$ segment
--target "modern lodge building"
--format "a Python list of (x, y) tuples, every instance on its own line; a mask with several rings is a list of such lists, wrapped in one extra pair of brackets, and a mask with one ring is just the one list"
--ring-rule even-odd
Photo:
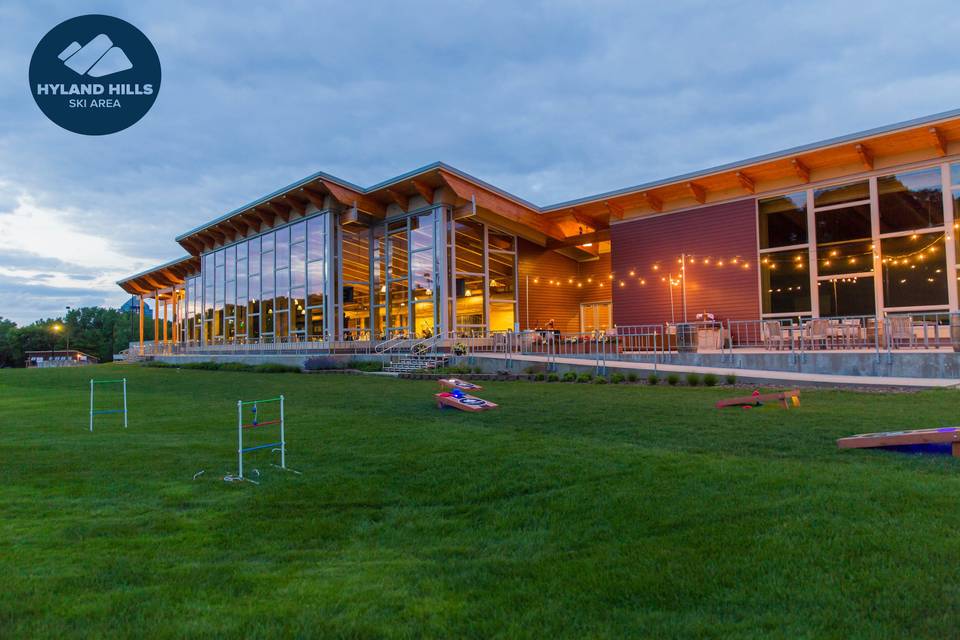
[(560, 334), (609, 332), (650, 325), (669, 327), (688, 321), (739, 322), (797, 324), (831, 318), (945, 315), (958, 310), (956, 221), (960, 199), (960, 114), (957, 110), (815, 143), (683, 175), (547, 206), (538, 206), (443, 163), (432, 164), (366, 188), (322, 172), (307, 177), (177, 236), (185, 256), (118, 282), (125, 291), (156, 303), (157, 347), (186, 349), (224, 344), (379, 342), (395, 339), (478, 336), (494, 332), (540, 330)]

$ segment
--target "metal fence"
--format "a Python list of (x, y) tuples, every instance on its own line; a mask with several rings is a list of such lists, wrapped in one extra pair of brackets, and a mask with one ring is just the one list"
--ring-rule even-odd
[[(960, 350), (960, 312), (919, 312), (898, 314), (820, 318), (790, 318), (618, 326), (607, 330), (581, 333), (565, 333), (553, 330), (502, 331), (438, 334), (422, 340), (398, 337), (387, 340), (338, 340), (265, 339), (207, 343), (187, 342), (144, 342), (142, 355), (304, 355), (365, 354), (387, 356), (406, 354), (502, 354), (507, 361), (518, 355), (542, 356), (549, 362), (561, 357), (594, 359), (600, 368), (607, 360), (627, 359), (660, 362), (675, 354), (692, 353), (734, 354), (752, 352), (788, 352), (794, 354), (833, 351), (865, 351), (877, 354), (909, 350)], [(140, 343), (130, 342), (130, 354), (140, 354)]]

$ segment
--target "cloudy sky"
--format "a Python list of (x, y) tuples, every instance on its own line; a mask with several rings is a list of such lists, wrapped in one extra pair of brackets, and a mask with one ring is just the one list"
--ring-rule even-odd
[[(305, 2), (117, 2), (5, 0), (0, 3), (0, 315), (22, 323), (60, 314), (66, 305), (118, 305), (125, 297), (114, 280), (182, 254), (172, 239), (181, 232), (319, 169), (364, 186), (440, 159), (541, 205), (689, 171), (846, 133), (960, 107), (960, 67), (956, 63), (960, 15), (953, 2), (607, 2)], [(83, 13), (105, 13), (132, 22), (152, 40), (160, 56), (164, 77), (156, 104), (142, 121), (122, 133), (92, 138), (63, 131), (43, 116), (30, 95), (26, 76), (30, 57), (39, 39), (57, 23)]]

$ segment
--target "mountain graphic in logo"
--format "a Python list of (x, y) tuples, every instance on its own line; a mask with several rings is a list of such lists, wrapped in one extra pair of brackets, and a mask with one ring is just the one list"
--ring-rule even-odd
[(122, 49), (113, 45), (109, 37), (101, 33), (84, 46), (74, 41), (57, 56), (69, 68), (80, 75), (86, 74), (92, 77), (97, 78), (132, 69), (133, 65)]

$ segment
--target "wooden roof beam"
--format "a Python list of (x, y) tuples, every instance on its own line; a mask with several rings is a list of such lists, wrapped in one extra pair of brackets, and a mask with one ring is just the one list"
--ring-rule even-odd
[(616, 217), (618, 220), (622, 220), (624, 215), (624, 209), (619, 205), (615, 203), (608, 201), (604, 201), (604, 205), (605, 205), (609, 213), (612, 217)]
[(269, 210), (275, 213), (276, 217), (285, 223), (289, 221), (292, 208), (283, 203), (276, 203), (271, 201), (264, 204)]
[(249, 229), (249, 227), (245, 219), (241, 215), (227, 221), (226, 222), (236, 233), (239, 238), (245, 237)]
[(475, 197), (466, 204), (455, 208), (452, 213), (452, 218), (455, 220), (459, 220), (465, 218), (477, 216), (477, 207)]
[(150, 274), (142, 276), (142, 277), (152, 288), (151, 292), (157, 290), (166, 288), (169, 285), (161, 283)]
[(293, 211), (300, 215), (304, 215), (306, 210), (306, 205), (300, 201), (294, 198), (292, 194), (285, 194), (283, 197), (283, 203)]
[(387, 187), (386, 192), (393, 201), (399, 206), (402, 211), (407, 212), (409, 208), (409, 198), (395, 189)]
[(593, 230), (600, 226), (595, 219), (594, 219), (575, 207), (570, 207), (570, 216), (580, 225), (584, 227), (589, 227)]
[(203, 248), (202, 243), (197, 242), (191, 237), (187, 237), (179, 241), (179, 244), (188, 250), (192, 254), (198, 254), (202, 252)]
[(873, 155), (869, 148), (862, 144), (855, 144), (855, 150), (861, 162), (866, 170), (873, 170), (874, 166), (874, 160)]
[(482, 208), (495, 214), (533, 229), (548, 237), (561, 238), (566, 236), (558, 225), (540, 214), (509, 199), (478, 186), (456, 175), (440, 169), (439, 174), (446, 185), (461, 199), (467, 201), (474, 200), (478, 208)]
[(928, 131), (934, 146), (940, 156), (942, 157), (947, 155), (947, 144), (942, 132), (935, 127), (931, 127)]
[(381, 219), (386, 216), (386, 208), (380, 203), (360, 193), (337, 184), (328, 180), (321, 180), (322, 184), (331, 195), (336, 200), (341, 204), (348, 207), (356, 206), (359, 210)]
[(706, 199), (706, 192), (705, 188), (698, 184), (694, 182), (687, 182), (686, 185), (687, 188), (695, 200), (700, 204), (704, 204)]
[(586, 244), (595, 244), (602, 241), (609, 240), (610, 236), (610, 229), (603, 229), (593, 232), (580, 234), (562, 239), (550, 239), (547, 243), (547, 248), (551, 249), (555, 249), (575, 247), (581, 247)]
[(262, 208), (258, 206), (252, 209), (251, 211), (261, 222), (269, 227), (272, 227), (276, 219), (276, 214), (271, 210)]
[(643, 196), (649, 206), (654, 210), (658, 212), (663, 212), (663, 201), (658, 197), (654, 194), (650, 192), (643, 192)]
[(422, 198), (429, 204), (433, 204), (434, 194), (434, 190), (422, 182), (415, 179), (411, 179), (410, 182)]
[(301, 187), (300, 191), (316, 208), (321, 210), (324, 209), (325, 204), (324, 199), (324, 194), (316, 191), (308, 187)]
[(798, 158), (791, 159), (791, 164), (798, 177), (805, 183), (810, 183), (810, 169)]
[(755, 181), (743, 172), (736, 172), (736, 176), (742, 188), (747, 192), (752, 194), (756, 192), (756, 188)]

